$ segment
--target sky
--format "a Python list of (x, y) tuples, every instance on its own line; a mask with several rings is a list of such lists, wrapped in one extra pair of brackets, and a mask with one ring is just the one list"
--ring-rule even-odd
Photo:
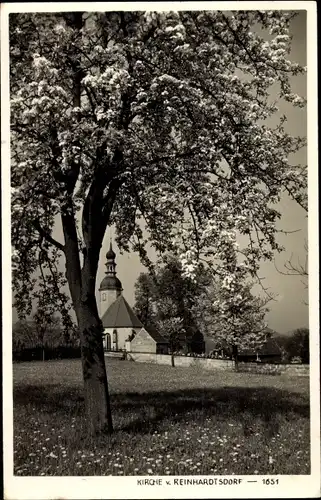
[[(304, 263), (306, 258), (305, 242), (307, 238), (307, 213), (284, 194), (279, 206), (282, 216), (278, 229), (291, 232), (290, 234), (280, 234), (278, 240), (285, 248), (284, 252), (275, 256), (275, 262), (264, 262), (261, 267), (260, 275), (263, 279), (264, 287), (269, 289), (270, 293), (276, 296), (276, 300), (269, 304), (270, 310), (267, 316), (268, 326), (279, 333), (286, 333), (296, 328), (308, 326), (308, 308), (306, 304), (308, 299), (308, 290), (300, 277), (281, 274), (278, 270), (285, 272), (284, 263), (292, 257), (293, 264), (300, 262)], [(140, 273), (145, 271), (139, 260), (138, 255), (125, 253), (121, 255), (118, 250), (115, 241), (112, 246), (116, 252), (117, 274), (122, 283), (124, 296), (130, 305), (134, 305), (134, 288), (135, 282)], [(291, 58), (302, 65), (306, 66), (306, 18), (305, 11), (301, 11), (297, 17), (292, 21), (292, 33), (293, 37)], [(287, 131), (293, 135), (306, 136), (306, 109), (294, 108), (285, 102), (280, 107), (280, 113), (288, 116)], [(105, 270), (106, 255), (112, 235), (111, 231), (107, 230), (101, 251), (99, 267), (97, 277), (97, 290), (104, 276)], [(306, 75), (300, 75), (292, 80), (293, 91), (306, 98)], [(306, 164), (306, 151), (302, 150), (296, 154), (295, 159), (296, 163)], [(61, 227), (57, 226), (53, 234), (58, 240), (63, 241)], [(13, 318), (15, 321), (16, 313)]]

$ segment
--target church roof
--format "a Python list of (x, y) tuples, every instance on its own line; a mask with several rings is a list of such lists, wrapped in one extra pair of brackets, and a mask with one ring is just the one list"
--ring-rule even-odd
[(119, 279), (114, 275), (112, 276), (109, 275), (105, 276), (100, 285), (99, 291), (108, 290), (122, 290), (122, 285)]
[(116, 255), (112, 248), (112, 244), (110, 241), (110, 247), (107, 253), (106, 254), (106, 258), (109, 260), (114, 260), (116, 256)]
[(147, 332), (153, 339), (154, 340), (158, 343), (169, 343), (157, 330), (149, 328), (148, 329), (144, 328)]
[(111, 304), (104, 314), (102, 318), (103, 328), (117, 328), (124, 327), (139, 328), (143, 326), (123, 296), (121, 295)]

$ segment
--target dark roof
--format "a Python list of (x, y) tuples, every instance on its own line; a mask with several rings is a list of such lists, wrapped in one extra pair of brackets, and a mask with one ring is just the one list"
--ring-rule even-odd
[(104, 314), (102, 318), (102, 323), (105, 328), (114, 328), (127, 327), (138, 328), (143, 326), (123, 296), (121, 295), (112, 303)]
[(110, 247), (107, 253), (106, 254), (106, 258), (110, 260), (114, 260), (116, 256), (115, 252), (112, 249), (112, 243), (110, 243)]
[(149, 327), (148, 331), (146, 328), (144, 328), (151, 337), (156, 341), (154, 342), (161, 343), (168, 343), (168, 342), (157, 330), (151, 329)]
[(119, 279), (115, 276), (105, 276), (100, 285), (99, 291), (106, 290), (122, 290), (122, 285)]

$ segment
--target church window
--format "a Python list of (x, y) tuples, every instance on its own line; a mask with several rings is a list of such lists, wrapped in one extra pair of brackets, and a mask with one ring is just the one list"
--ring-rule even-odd
[(117, 329), (114, 329), (113, 332), (113, 349), (116, 350), (117, 350), (118, 346), (117, 341), (118, 341), (117, 334)]
[(106, 293), (103, 293), (102, 296), (102, 300), (105, 301), (106, 301)]
[(111, 349), (111, 337), (109, 333), (107, 331), (105, 338), (105, 349), (108, 351), (112, 350)]

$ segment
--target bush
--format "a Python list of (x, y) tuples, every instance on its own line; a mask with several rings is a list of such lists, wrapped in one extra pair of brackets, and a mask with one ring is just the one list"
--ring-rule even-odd
[(43, 349), (42, 347), (28, 348), (17, 349), (13, 350), (13, 361), (16, 362), (43, 360), (43, 354), (45, 360), (50, 360), (80, 358), (81, 354), (80, 347), (66, 346), (59, 346), (54, 348), (47, 348)]

